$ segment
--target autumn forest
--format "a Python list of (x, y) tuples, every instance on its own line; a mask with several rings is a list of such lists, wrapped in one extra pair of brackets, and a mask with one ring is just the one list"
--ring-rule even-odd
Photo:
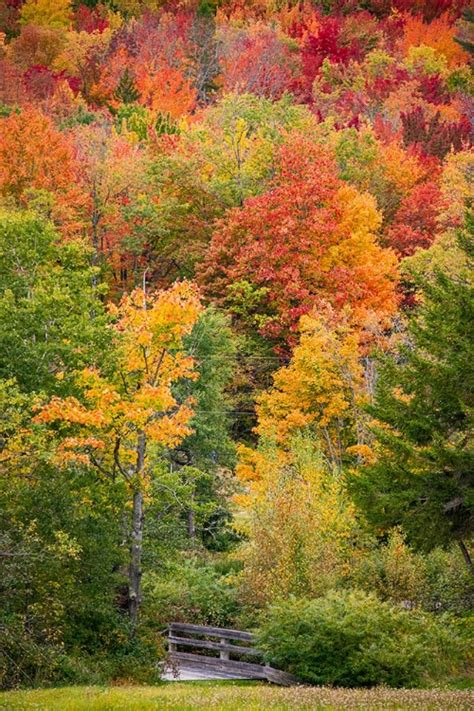
[(168, 623), (179, 622), (252, 631), (267, 662), (309, 684), (337, 687), (472, 687), (474, 580), (474, 346), (473, 260), (474, 256), (474, 5), (459, 0), (0, 0), (0, 688), (122, 683), (160, 684)]

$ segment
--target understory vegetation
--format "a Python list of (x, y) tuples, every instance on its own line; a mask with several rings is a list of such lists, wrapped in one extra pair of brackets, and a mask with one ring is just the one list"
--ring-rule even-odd
[[(106, 709), (111, 708), (240, 708), (231, 687), (110, 687), (106, 685), (159, 684), (170, 621), (252, 630), (267, 662), (322, 690), (241, 687), (249, 708), (469, 708), (469, 695), (454, 690), (472, 686), (474, 486), (473, 414), (474, 410), (474, 149), (474, 6), (461, 0), (168, 0), (6, 0), (0, 3), (0, 690), (0, 708)], [(368, 688), (406, 687), (399, 693)]]

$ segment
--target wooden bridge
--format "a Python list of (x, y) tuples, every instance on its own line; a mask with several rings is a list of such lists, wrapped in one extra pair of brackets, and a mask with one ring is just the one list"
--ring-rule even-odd
[(262, 653), (253, 646), (254, 638), (249, 632), (222, 628), (201, 626), (174, 622), (168, 626), (168, 657), (162, 678), (169, 680), (228, 679), (263, 680), (286, 686), (298, 683), (297, 679), (291, 675), (275, 669), (264, 663)]

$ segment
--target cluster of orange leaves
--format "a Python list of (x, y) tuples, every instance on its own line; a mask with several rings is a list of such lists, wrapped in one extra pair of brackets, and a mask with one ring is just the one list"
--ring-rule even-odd
[(20, 113), (13, 112), (9, 117), (2, 120), (0, 136), (0, 196), (26, 207), (30, 201), (36, 199), (45, 201), (50, 205), (49, 212), (50, 216), (66, 235), (76, 234), (81, 231), (87, 204), (87, 198), (78, 184), (78, 169), (72, 144), (65, 135), (57, 130), (50, 119), (36, 109), (23, 109)]
[(72, 461), (95, 465), (102, 471), (110, 474), (117, 467), (126, 478), (143, 477), (147, 475), (147, 462), (143, 461), (139, 470), (134, 470), (137, 464), (137, 450), (140, 438), (145, 438), (146, 446), (175, 447), (190, 431), (189, 422), (193, 414), (191, 400), (178, 404), (171, 387), (181, 378), (195, 378), (194, 360), (184, 352), (183, 338), (190, 333), (201, 312), (201, 306), (197, 292), (189, 283), (176, 283), (171, 289), (153, 294), (147, 294), (139, 289), (124, 297), (119, 305), (111, 308), (115, 321), (113, 327), (117, 362), (111, 377), (97, 369), (89, 368), (78, 374), (77, 385), (82, 391), (82, 397), (55, 398), (41, 407), (35, 418), (36, 423), (49, 425), (59, 423), (62, 433), (56, 452), (56, 461), (62, 465)]

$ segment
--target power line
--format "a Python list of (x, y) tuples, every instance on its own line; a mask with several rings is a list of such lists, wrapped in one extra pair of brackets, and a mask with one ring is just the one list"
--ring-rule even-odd
[(195, 410), (193, 415), (200, 414), (210, 414), (231, 415), (256, 415), (255, 410), (242, 411), (234, 410)]
[(223, 360), (234, 361), (238, 362), (243, 360), (248, 361), (268, 361), (288, 364), (291, 361), (288, 359), (282, 359), (277, 356), (216, 356), (200, 356), (195, 354), (191, 356), (198, 361), (207, 360)]

